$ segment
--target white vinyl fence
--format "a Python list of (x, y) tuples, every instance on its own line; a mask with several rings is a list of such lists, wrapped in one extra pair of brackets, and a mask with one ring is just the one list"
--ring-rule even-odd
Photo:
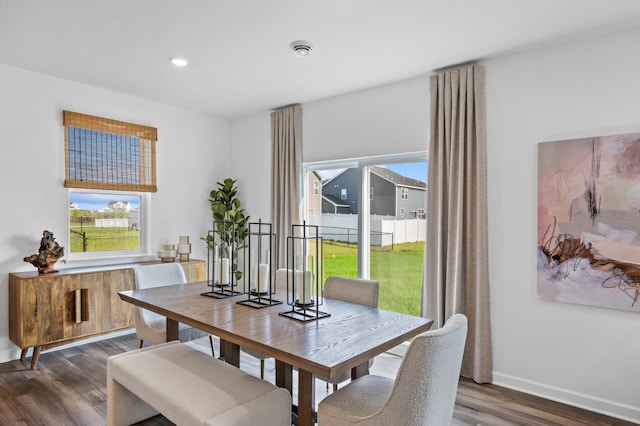
[(100, 219), (99, 219), (97, 217), (95, 220), (95, 227), (100, 228), (129, 228), (129, 219), (125, 218)]
[[(396, 244), (411, 242), (426, 241), (426, 219), (408, 218), (398, 218), (382, 216), (373, 216), (371, 219), (370, 232), (371, 230), (370, 240), (372, 245), (381, 246), (390, 246)], [(357, 239), (358, 219), (357, 215), (343, 214), (324, 214), (321, 216), (314, 216), (308, 219), (308, 224), (319, 226), (322, 237), (326, 240), (330, 240), (353, 243), (357, 243)]]

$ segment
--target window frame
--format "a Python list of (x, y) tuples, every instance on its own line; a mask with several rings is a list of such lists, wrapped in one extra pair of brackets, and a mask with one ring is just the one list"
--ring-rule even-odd
[[(150, 193), (146, 192), (121, 191), (88, 189), (82, 188), (68, 188), (67, 195), (67, 235), (69, 247), (66, 254), (69, 263), (89, 261), (112, 260), (126, 261), (127, 259), (134, 261), (148, 258), (152, 256), (150, 247), (148, 227), (150, 222), (149, 219)], [(95, 194), (136, 196), (140, 197), (139, 216), (140, 225), (139, 246), (138, 250), (121, 250), (105, 251), (83, 252), (71, 252), (70, 242), (71, 228), (70, 212), (71, 192), (80, 193)]]
[[(62, 128), (64, 135), (64, 186), (67, 190), (67, 233), (68, 248), (64, 262), (95, 265), (120, 262), (125, 263), (157, 259), (150, 246), (151, 193), (157, 192), (156, 161), (157, 128), (149, 126), (64, 110), (62, 110)], [(71, 214), (70, 205), (72, 193), (107, 194), (118, 198), (118, 195), (139, 197), (139, 247), (134, 250), (121, 250), (82, 252), (71, 252)], [(74, 180), (70, 170), (85, 163), (68, 164), (72, 158), (70, 148), (69, 132), (71, 128), (83, 131), (104, 133), (103, 137), (109, 144), (102, 149), (98, 147), (92, 152), (101, 154), (100, 160), (115, 163), (116, 169), (123, 167), (133, 167), (133, 174), (138, 173), (139, 180), (114, 178), (100, 174), (92, 175), (93, 179), (87, 180)], [(114, 152), (109, 150), (113, 144), (115, 138), (134, 138), (137, 142), (137, 155), (130, 164), (131, 157), (124, 156), (108, 157)], [(83, 148), (88, 142), (81, 139), (76, 145)], [(79, 160), (87, 161), (82, 156)]]

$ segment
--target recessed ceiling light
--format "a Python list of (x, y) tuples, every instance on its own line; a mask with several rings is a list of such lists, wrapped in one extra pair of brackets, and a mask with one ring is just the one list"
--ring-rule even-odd
[(187, 59), (179, 57), (172, 57), (171, 59), (171, 63), (176, 66), (180, 67), (184, 67), (188, 65), (188, 63), (189, 63)]
[(298, 56), (303, 57), (308, 55), (312, 49), (313, 45), (310, 42), (302, 40), (298, 40), (291, 43), (290, 46), (296, 54)]

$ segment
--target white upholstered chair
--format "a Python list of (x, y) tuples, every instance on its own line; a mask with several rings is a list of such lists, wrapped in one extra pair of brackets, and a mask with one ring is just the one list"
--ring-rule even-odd
[[(187, 282), (182, 266), (178, 263), (159, 263), (157, 264), (135, 266), (133, 269), (135, 278), (135, 285), (136, 289), (140, 289), (158, 287), (176, 284), (183, 284)], [(144, 343), (157, 344), (166, 342), (166, 317), (144, 309), (136, 307), (134, 310), (134, 321), (137, 335), (140, 340), (140, 347), (143, 347)], [(179, 337), (180, 341), (184, 342), (207, 336), (207, 333), (193, 328), (181, 323), (179, 325)], [(215, 355), (212, 336), (208, 334), (213, 357)]]
[(442, 328), (426, 332), (416, 337), (410, 345), (405, 355), (395, 380), (373, 375), (369, 375), (358, 378), (321, 401), (318, 408), (318, 426), (328, 425), (335, 426), (358, 424), (359, 426), (384, 425), (450, 425), (452, 420), (467, 331), (467, 318), (462, 314), (456, 314), (451, 317)]
[[(329, 276), (325, 282), (323, 293), (324, 297), (331, 299), (339, 300), (362, 305), (374, 308), (377, 308), (379, 295), (379, 281), (354, 278), (349, 278), (338, 276)], [(331, 379), (320, 377), (316, 377), (327, 382), (327, 385), (332, 382), (334, 391), (337, 390), (338, 384), (350, 379), (350, 371), (346, 371), (338, 377)], [(369, 366), (373, 364), (373, 360), (369, 360)]]

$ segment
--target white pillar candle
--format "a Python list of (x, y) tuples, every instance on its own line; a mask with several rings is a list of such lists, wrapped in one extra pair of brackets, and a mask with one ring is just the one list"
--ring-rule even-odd
[(250, 276), (249, 280), (251, 287), (252, 288), (257, 285), (257, 269), (256, 265), (258, 264), (258, 260), (256, 257), (255, 253), (255, 249), (252, 249), (250, 253)]
[(310, 271), (296, 271), (296, 278), (298, 289), (298, 299), (299, 303), (307, 304), (311, 304), (311, 275)]
[(222, 258), (220, 262), (221, 275), (220, 279), (220, 283), (221, 285), (225, 285), (230, 283), (230, 263), (228, 258)]
[(268, 292), (269, 286), (269, 265), (267, 264), (261, 263), (259, 266), (258, 282), (258, 286), (257, 291), (260, 293), (264, 293)]
[(215, 283), (220, 283), (220, 260), (216, 258), (214, 261), (213, 281), (215, 285)]

